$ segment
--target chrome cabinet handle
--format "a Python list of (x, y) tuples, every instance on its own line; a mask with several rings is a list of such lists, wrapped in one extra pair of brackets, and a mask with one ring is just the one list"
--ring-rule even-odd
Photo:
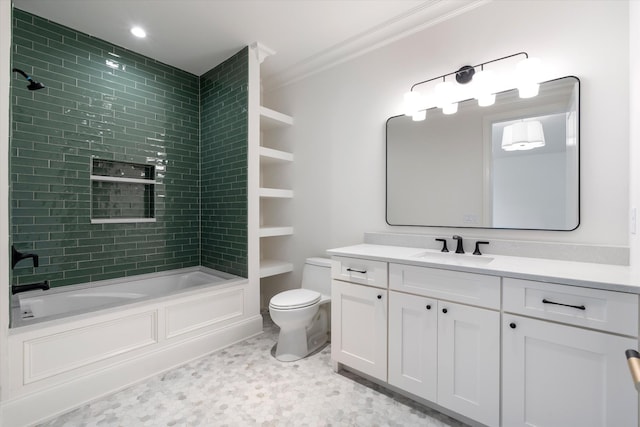
[(360, 270), (349, 268), (347, 268), (346, 271), (351, 272), (355, 272), (363, 274), (366, 274), (367, 272), (367, 270)]
[(573, 308), (581, 310), (586, 310), (586, 307), (583, 305), (578, 306), (576, 305), (565, 304), (556, 302), (550, 301), (546, 299), (543, 299), (541, 303), (548, 304), (563, 306)]

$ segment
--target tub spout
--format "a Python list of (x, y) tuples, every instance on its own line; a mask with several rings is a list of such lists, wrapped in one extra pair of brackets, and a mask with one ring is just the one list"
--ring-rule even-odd
[(45, 281), (37, 283), (21, 285), (13, 285), (12, 288), (12, 294), (13, 294), (30, 291), (33, 290), (40, 289), (44, 291), (50, 289), (50, 286), (48, 280), (45, 280)]
[(24, 259), (31, 258), (33, 259), (33, 265), (34, 267), (38, 267), (39, 262), (38, 261), (38, 255), (36, 254), (28, 254), (22, 253), (16, 250), (14, 246), (12, 246), (12, 269), (16, 267), (14, 266), (19, 262)]

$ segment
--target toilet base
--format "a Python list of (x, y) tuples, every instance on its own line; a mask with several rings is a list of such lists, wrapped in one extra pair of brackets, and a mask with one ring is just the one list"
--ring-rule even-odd
[(285, 362), (290, 362), (299, 360), (304, 358), (318, 349), (328, 342), (328, 333), (325, 332), (314, 335), (310, 337), (306, 340), (306, 347), (300, 351), (294, 351), (297, 349), (287, 348), (286, 346), (282, 345), (280, 339), (276, 345), (275, 358), (280, 361)]
[(328, 322), (327, 312), (322, 306), (311, 323), (310, 327), (287, 330), (281, 330), (276, 347), (275, 358), (280, 361), (285, 362), (290, 362), (299, 360), (314, 352), (326, 343), (327, 343), (329, 334), (327, 330)]

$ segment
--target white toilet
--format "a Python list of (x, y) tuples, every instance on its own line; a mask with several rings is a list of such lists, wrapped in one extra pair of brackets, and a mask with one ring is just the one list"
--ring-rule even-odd
[(280, 329), (275, 356), (280, 361), (294, 361), (305, 357), (326, 343), (328, 339), (330, 314), (329, 307), (331, 288), (331, 260), (326, 258), (307, 258), (303, 270), (301, 288), (282, 292), (272, 297), (269, 304), (269, 312), (273, 321)]

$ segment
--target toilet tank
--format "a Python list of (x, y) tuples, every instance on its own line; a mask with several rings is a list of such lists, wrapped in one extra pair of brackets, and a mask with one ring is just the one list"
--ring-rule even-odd
[(314, 290), (324, 295), (331, 296), (331, 259), (315, 257), (313, 258), (307, 258), (303, 270), (301, 287), (307, 289)]

